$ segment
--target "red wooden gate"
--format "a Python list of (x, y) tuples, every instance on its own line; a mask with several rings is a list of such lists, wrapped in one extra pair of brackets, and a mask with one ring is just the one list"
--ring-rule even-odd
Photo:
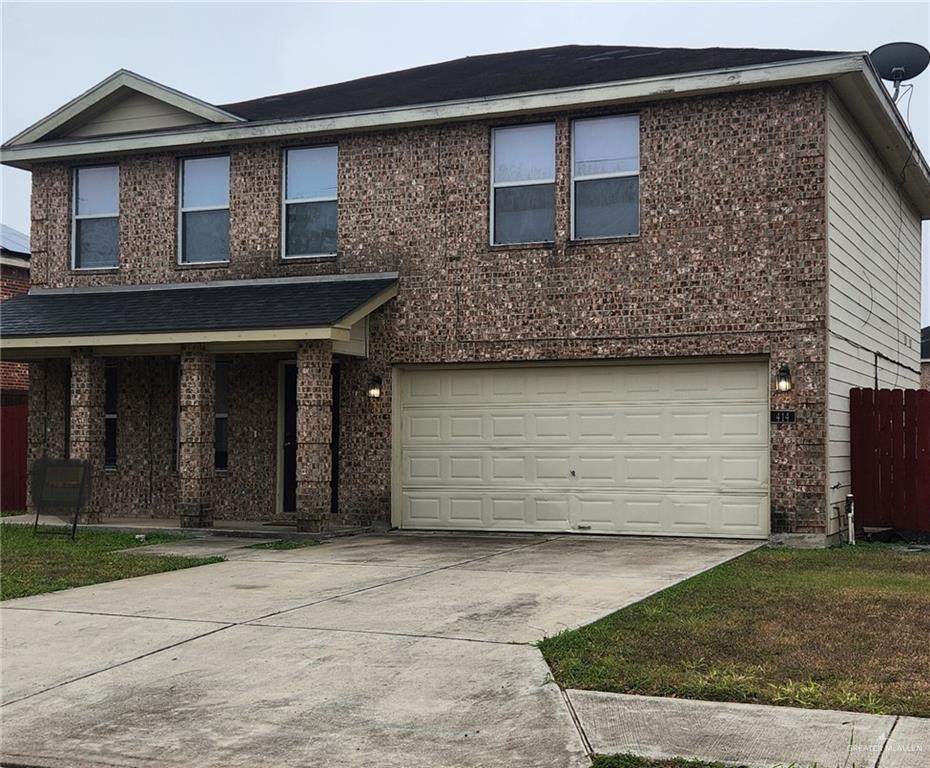
[(887, 527), (930, 532), (930, 390), (851, 389), (850, 394), (850, 435), (852, 491), (855, 501), (856, 527)]
[(5, 510), (26, 510), (26, 494), (27, 472), (26, 468), (28, 403), (0, 405), (0, 509)]

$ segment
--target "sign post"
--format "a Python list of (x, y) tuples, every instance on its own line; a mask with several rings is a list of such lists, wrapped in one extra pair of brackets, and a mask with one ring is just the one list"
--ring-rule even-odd
[(64, 459), (41, 459), (33, 463), (31, 488), (33, 502), (36, 508), (36, 517), (34, 525), (34, 534), (39, 532), (38, 524), (40, 515), (53, 510), (53, 514), (60, 514), (57, 510), (69, 510), (73, 516), (71, 524), (71, 539), (75, 537), (80, 510), (87, 502), (90, 491), (90, 467), (87, 461)]

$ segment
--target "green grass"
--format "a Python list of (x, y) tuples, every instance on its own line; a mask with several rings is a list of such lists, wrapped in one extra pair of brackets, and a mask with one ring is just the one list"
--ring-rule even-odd
[(627, 754), (618, 755), (599, 755), (594, 757), (592, 768), (725, 768), (724, 763), (687, 760), (679, 758), (669, 759), (650, 759)]
[(879, 544), (824, 550), (761, 549), (695, 577), (584, 628), (545, 639), (540, 645), (558, 683), (563, 687), (664, 696), (930, 717), (930, 586), (930, 554), (905, 552)]
[(287, 539), (285, 540), (278, 540), (254, 544), (249, 546), (249, 548), (257, 549), (276, 550), (288, 550), (302, 548), (315, 545), (319, 542), (312, 540), (295, 540)]
[(125, 554), (118, 550), (172, 541), (179, 537), (160, 534), (147, 534), (144, 541), (137, 541), (133, 534), (96, 531), (79, 529), (74, 541), (67, 535), (35, 534), (29, 525), (0, 524), (0, 600), (5, 600), (86, 585), (174, 570), (222, 561), (222, 558), (193, 558), (174, 556)]
[(0, 512), (0, 517), (6, 517), (17, 516), (25, 514), (25, 510), (4, 510)]

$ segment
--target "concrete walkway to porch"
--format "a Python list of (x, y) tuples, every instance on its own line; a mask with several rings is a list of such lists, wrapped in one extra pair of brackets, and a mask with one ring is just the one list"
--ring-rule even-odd
[[(101, 523), (79, 523), (79, 529), (83, 528), (131, 533), (151, 533), (158, 532), (200, 537), (212, 535), (245, 537), (263, 539), (308, 539), (315, 540), (364, 532), (363, 528), (341, 528), (332, 530), (323, 535), (297, 532), (295, 524), (271, 521), (241, 520), (214, 520), (213, 526), (208, 528), (181, 528), (179, 518), (105, 517)], [(24, 524), (32, 525), (35, 521), (35, 514), (10, 515), (1, 519), (3, 523)], [(49, 515), (40, 515), (39, 520), (40, 525), (60, 526), (70, 525), (70, 521), (64, 517)]]

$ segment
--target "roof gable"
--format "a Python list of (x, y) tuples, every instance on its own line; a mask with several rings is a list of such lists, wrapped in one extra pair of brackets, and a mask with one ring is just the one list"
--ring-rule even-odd
[(127, 70), (120, 70), (11, 139), (7, 144), (13, 146), (66, 137), (81, 138), (95, 136), (113, 135), (203, 124), (216, 124), (242, 122), (243, 118), (203, 101), (150, 80)]

